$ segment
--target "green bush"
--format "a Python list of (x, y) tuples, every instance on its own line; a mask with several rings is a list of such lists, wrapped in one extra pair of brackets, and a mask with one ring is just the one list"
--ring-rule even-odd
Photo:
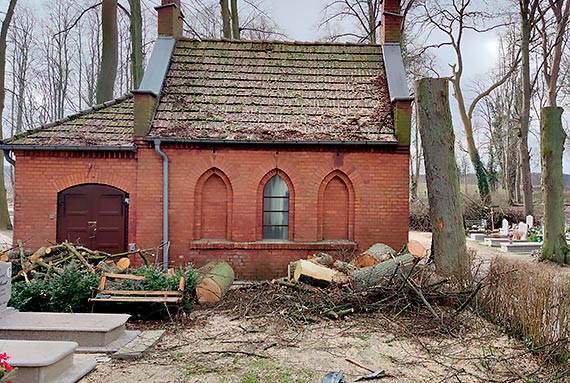
[(184, 276), (185, 282), (184, 296), (190, 296), (196, 285), (197, 274), (194, 268), (190, 264), (184, 268), (176, 270), (175, 273), (170, 275), (163, 272), (162, 267), (158, 266), (145, 266), (132, 270), (132, 275), (142, 276), (147, 279), (143, 281), (134, 281), (126, 280), (123, 283), (125, 289), (134, 289), (156, 291), (177, 290), (179, 285), (179, 279)]
[(12, 285), (12, 295), (9, 305), (21, 311), (42, 311), (65, 312), (85, 312), (90, 311), (90, 305), (88, 300), (93, 294), (98, 285), (99, 279), (99, 275), (81, 270), (73, 262), (63, 268), (60, 274), (56, 273), (49, 275), (42, 279), (38, 278), (32, 280), (28, 285), (24, 282), (17, 282)]

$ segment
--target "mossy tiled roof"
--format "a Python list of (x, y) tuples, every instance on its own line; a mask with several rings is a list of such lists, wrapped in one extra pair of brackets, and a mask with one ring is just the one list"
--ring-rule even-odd
[(149, 137), (189, 139), (330, 141), (396, 141), (390, 104), (383, 64), (381, 47), (376, 45), (309, 43), (263, 42), (209, 40), (201, 41), (182, 39), (176, 44)]
[(45, 125), (35, 130), (26, 132), (6, 141), (10, 145), (17, 145), (55, 147), (133, 147), (133, 100), (132, 95), (128, 94), (119, 98), (66, 117), (61, 120)]

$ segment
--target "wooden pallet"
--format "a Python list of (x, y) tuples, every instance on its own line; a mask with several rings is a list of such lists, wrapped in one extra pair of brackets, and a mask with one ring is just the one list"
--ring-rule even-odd
[(145, 277), (126, 274), (122, 274), (104, 273), (101, 278), (96, 297), (89, 299), (89, 302), (112, 302), (135, 303), (153, 303), (180, 304), (183, 300), (185, 280), (181, 276), (179, 283), (178, 290), (174, 291), (155, 291), (133, 290), (118, 290), (106, 289), (106, 284), (108, 279), (121, 280), (135, 280), (142, 281), (146, 279)]

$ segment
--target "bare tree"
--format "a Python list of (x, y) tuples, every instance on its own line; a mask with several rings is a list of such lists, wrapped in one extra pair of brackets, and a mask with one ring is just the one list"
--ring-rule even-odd
[(114, 85), (116, 80), (118, 61), (118, 40), (117, 17), (117, 0), (102, 0), (102, 12), (101, 12), (103, 43), (101, 63), (99, 75), (97, 81), (97, 103), (100, 104), (113, 98)]
[[(5, 97), (5, 74), (6, 62), (7, 40), (8, 32), (16, 6), (17, 0), (10, 0), (0, 31), (0, 111), (4, 111)], [(0, 229), (12, 229), (12, 225), (8, 210), (7, 200), (4, 176), (4, 168), (3, 165), (0, 174)], [(3, 137), (3, 129), (2, 118), (0, 118), (0, 141)]]
[(132, 85), (134, 89), (138, 89), (144, 73), (144, 69), (143, 62), (144, 58), (143, 45), (142, 16), (140, 0), (129, 0), (130, 10), (130, 28), (131, 44), (132, 80)]
[(490, 26), (485, 26), (494, 16), (480, 10), (472, 9), (472, 0), (452, 0), (450, 4), (442, 4), (439, 0), (435, 1), (424, 1), (418, 5), (422, 10), (423, 25), (431, 32), (436, 31), (445, 36), (446, 40), (438, 44), (427, 46), (426, 49), (450, 46), (455, 54), (456, 63), (450, 65), (452, 73), (450, 79), (457, 103), (460, 116), (463, 125), (469, 154), (472, 165), (475, 169), (480, 197), (485, 204), (490, 204), (491, 198), (487, 172), (474, 139), (473, 124), (474, 111), (480, 101), (505, 82), (516, 68), (518, 60), (514, 62), (506, 73), (482, 92), (476, 95), (469, 104), (466, 100), (462, 78), (465, 68), (462, 43), (466, 31), (474, 31), (482, 33), (501, 27), (503, 23), (496, 23)]
[(223, 29), (223, 37), (231, 40), (232, 36), (231, 21), (231, 17), (228, 0), (220, 0), (221, 13)]

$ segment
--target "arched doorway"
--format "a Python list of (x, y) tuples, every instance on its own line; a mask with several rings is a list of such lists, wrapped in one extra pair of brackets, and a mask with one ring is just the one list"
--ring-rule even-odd
[(114, 253), (125, 252), (127, 245), (128, 194), (121, 190), (110, 186), (97, 184), (83, 184), (66, 189), (58, 193), (57, 242), (67, 241), (83, 245), (91, 249)]

